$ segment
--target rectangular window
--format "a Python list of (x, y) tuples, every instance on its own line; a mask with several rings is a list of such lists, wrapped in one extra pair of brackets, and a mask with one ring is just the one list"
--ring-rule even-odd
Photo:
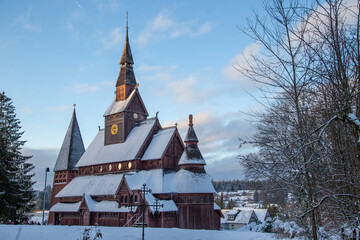
[(188, 203), (189, 202), (188, 197), (184, 197), (184, 203)]
[(196, 196), (193, 196), (192, 199), (192, 203), (196, 203), (197, 201), (197, 200)]

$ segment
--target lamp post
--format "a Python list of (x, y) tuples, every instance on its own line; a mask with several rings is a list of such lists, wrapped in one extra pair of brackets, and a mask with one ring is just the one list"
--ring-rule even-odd
[(49, 168), (46, 168), (45, 171), (45, 182), (44, 191), (43, 204), (43, 208), (42, 221), (42, 225), (44, 225), (44, 217), (45, 207), (46, 191), (47, 174), (49, 172)]

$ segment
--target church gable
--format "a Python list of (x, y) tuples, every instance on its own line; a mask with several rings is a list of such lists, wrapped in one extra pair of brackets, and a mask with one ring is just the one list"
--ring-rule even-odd
[(164, 153), (162, 157), (162, 162), (163, 168), (176, 168), (179, 160), (184, 150), (184, 146), (182, 142), (181, 138), (177, 130), (178, 129), (176, 129), (173, 136), (172, 137), (168, 144)]
[(125, 108), (126, 111), (136, 112), (137, 113), (141, 113), (147, 116), (149, 115), (145, 106), (140, 95), (139, 91), (137, 89), (133, 90), (135, 91), (134, 95), (129, 101)]
[(123, 177), (120, 183), (116, 192), (116, 195), (127, 194), (132, 194), (132, 192), (125, 178), (126, 177)]

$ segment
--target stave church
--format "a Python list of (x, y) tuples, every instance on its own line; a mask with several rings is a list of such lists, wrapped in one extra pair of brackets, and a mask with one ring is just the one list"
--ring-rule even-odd
[(96, 136), (86, 150), (84, 146), (76, 116), (75, 108), (54, 168), (54, 174), (49, 223), (56, 225), (94, 225), (127, 227), (136, 226), (143, 223), (149, 227), (197, 229), (220, 229), (220, 219), (222, 215), (220, 209), (214, 202), (215, 191), (212, 184), (211, 179), (204, 169), (206, 163), (198, 147), (198, 139), (193, 126), (193, 116), (189, 115), (188, 129), (184, 140), (180, 137), (177, 126), (165, 128), (162, 127), (157, 115), (150, 118), (140, 93), (133, 69), (134, 62), (128, 36), (128, 27), (126, 27), (126, 38), (120, 61), (120, 70), (116, 84), (115, 96), (103, 115), (105, 122), (104, 128), (99, 130)]

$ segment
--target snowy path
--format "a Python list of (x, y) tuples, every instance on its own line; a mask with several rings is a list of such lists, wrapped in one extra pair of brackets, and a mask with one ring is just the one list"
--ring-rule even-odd
[[(150, 240), (154, 239), (159, 240), (204, 240), (202, 239), (211, 240), (240, 240), (276, 240), (275, 236), (272, 234), (248, 232), (232, 231), (193, 230), (176, 229), (178, 228), (170, 229), (148, 228), (145, 231), (145, 239)], [(81, 234), (84, 230), (84, 226), (41, 226), (31, 225), (33, 226), (25, 225), (0, 225), (0, 240), (15, 240), (19, 230), (21, 228), (19, 240), (75, 240), (80, 239)], [(106, 227), (99, 227), (103, 235), (103, 240), (140, 240), (142, 228), (128, 228)]]

